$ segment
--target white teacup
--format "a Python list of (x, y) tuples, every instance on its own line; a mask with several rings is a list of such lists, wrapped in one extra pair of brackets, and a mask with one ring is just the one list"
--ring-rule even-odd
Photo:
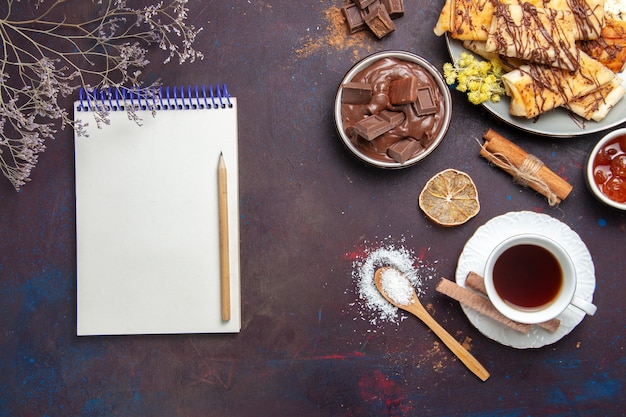
[(483, 275), (488, 297), (497, 310), (507, 317), (520, 323), (533, 324), (543, 322), (555, 318), (565, 310), (569, 305), (573, 305), (591, 316), (595, 313), (597, 306), (575, 295), (577, 280), (575, 267), (566, 250), (550, 238), (535, 234), (520, 234), (509, 238), (498, 244), (488, 257)]

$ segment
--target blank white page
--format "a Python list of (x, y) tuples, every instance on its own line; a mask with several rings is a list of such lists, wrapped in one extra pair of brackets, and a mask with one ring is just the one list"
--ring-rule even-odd
[[(75, 103), (75, 118), (89, 123), (88, 137), (75, 137), (77, 256), (77, 335), (94, 335), (204, 333), (231, 333), (240, 331), (239, 227), (237, 106), (235, 98), (231, 98), (232, 107), (204, 109), (158, 110), (154, 118), (150, 111), (139, 111), (141, 126), (128, 119), (125, 111), (111, 111), (111, 124), (98, 130), (89, 111), (79, 111), (79, 102)], [(229, 241), (231, 320), (221, 320), (220, 285), (218, 189), (217, 169), (220, 152), (224, 155), (228, 174)]]

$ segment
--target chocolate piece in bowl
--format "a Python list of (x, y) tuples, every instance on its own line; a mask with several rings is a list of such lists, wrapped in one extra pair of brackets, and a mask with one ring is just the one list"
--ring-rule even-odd
[[(443, 139), (447, 131), (451, 117), (451, 99), (449, 89), (438, 70), (421, 57), (410, 53), (394, 51), (375, 54), (356, 64), (346, 75), (339, 88), (335, 105), (335, 122), (341, 138), (346, 146), (360, 159), (372, 165), (385, 168), (401, 168), (412, 165), (429, 155)], [(372, 97), (369, 103), (349, 103), (341, 99), (346, 88), (351, 88), (355, 83), (371, 85)]]
[[(388, 150), (391, 146), (398, 142), (397, 138), (393, 137), (389, 135), (382, 135), (366, 144), (373, 147), (372, 151), (378, 153), (385, 154), (389, 155)], [(364, 142), (363, 140), (363, 144), (366, 145)]]
[(377, 115), (372, 115), (365, 118), (356, 123), (353, 127), (354, 130), (358, 135), (367, 140), (370, 141), (392, 129), (392, 125), (381, 117)]
[(416, 101), (418, 97), (418, 91), (420, 88), (420, 80), (416, 77), (408, 76), (410, 77), (405, 77), (391, 81), (389, 89), (389, 100), (391, 104), (396, 105), (409, 104)]
[(405, 116), (404, 112), (398, 111), (383, 110), (379, 113), (379, 117), (388, 122), (392, 127), (392, 128), (398, 126), (404, 122)]
[(372, 98), (372, 88), (371, 84), (366, 83), (348, 82), (343, 86), (342, 93), (342, 102), (354, 104), (366, 104), (370, 102)]
[(427, 86), (420, 87), (417, 91), (415, 103), (414, 103), (417, 114), (421, 116), (432, 114), (437, 112), (437, 104), (435, 100), (433, 90), (431, 85), (425, 85)]
[(414, 154), (420, 150), (420, 148), (424, 149), (423, 148), (419, 141), (412, 138), (407, 138), (399, 141), (390, 146), (387, 150), (388, 155), (396, 161), (403, 164)]

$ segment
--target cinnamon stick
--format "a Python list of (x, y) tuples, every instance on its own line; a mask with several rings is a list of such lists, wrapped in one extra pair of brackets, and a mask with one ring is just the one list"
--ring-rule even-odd
[[(483, 277), (476, 273), (471, 270), (467, 275), (465, 283), (467, 287), (475, 290), (482, 294), (487, 295)], [(560, 325), (560, 321), (558, 318), (554, 318), (545, 322), (539, 323), (536, 325), (542, 328), (551, 332), (555, 332)]]
[(437, 291), (477, 311), (478, 312), (506, 325), (515, 330), (525, 334), (529, 333), (531, 329), (531, 325), (519, 323), (508, 318), (500, 313), (487, 298), (467, 288), (460, 286), (453, 282), (442, 277), (436, 288)]
[[(480, 155), (511, 175), (516, 179), (523, 177), (524, 181), (517, 181), (548, 198), (551, 205), (558, 203), (565, 199), (571, 191), (572, 187), (569, 183), (545, 166), (538, 160), (524, 150), (507, 139), (494, 131), (490, 129), (484, 135), (485, 142), (480, 151)], [(534, 172), (524, 172), (525, 168), (530, 160), (533, 160), (539, 168)]]

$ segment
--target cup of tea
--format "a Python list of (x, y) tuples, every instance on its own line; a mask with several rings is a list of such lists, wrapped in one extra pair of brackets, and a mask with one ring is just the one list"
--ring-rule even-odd
[(569, 305), (573, 305), (591, 316), (595, 313), (597, 306), (575, 295), (577, 279), (575, 266), (567, 252), (561, 245), (548, 237), (536, 234), (519, 234), (500, 242), (489, 255), (485, 266), (484, 277), (487, 294), (493, 305), (505, 316), (517, 322), (529, 324), (540, 323), (555, 318), (565, 310)]

